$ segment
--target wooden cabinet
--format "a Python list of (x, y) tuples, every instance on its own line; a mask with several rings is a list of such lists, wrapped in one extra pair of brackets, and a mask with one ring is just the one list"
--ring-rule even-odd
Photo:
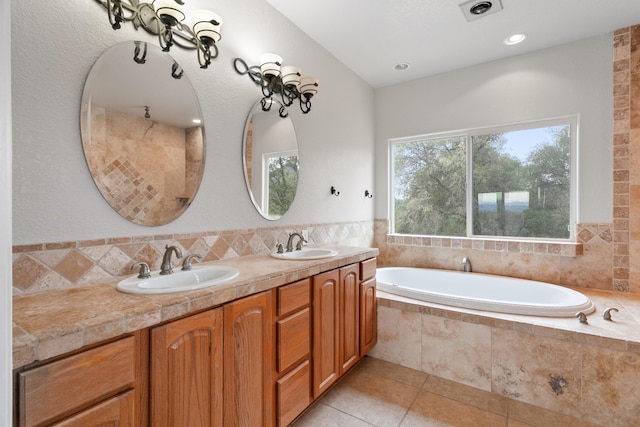
[(360, 360), (359, 341), (359, 326), (360, 322), (359, 313), (359, 288), (360, 284), (359, 277), (359, 272), (360, 268), (359, 264), (354, 264), (339, 269), (339, 316), (338, 320), (339, 348), (339, 364), (340, 368), (339, 375), (344, 374)]
[(273, 342), (272, 334), (273, 324), (271, 292), (267, 291), (235, 301), (224, 306), (224, 427), (243, 426), (273, 426), (273, 395), (272, 371), (273, 361)]
[(311, 279), (304, 279), (299, 281), (276, 289), (276, 320), (275, 324), (276, 338), (276, 365), (274, 370), (276, 401), (276, 425), (280, 427), (287, 426), (310, 405), (312, 400), (311, 387)]
[(376, 280), (375, 276), (376, 270), (376, 259), (373, 258), (360, 263), (360, 272), (361, 279), (359, 296), (360, 310), (360, 358), (364, 357), (369, 350), (371, 350), (377, 341), (377, 316), (376, 293)]
[(359, 361), (376, 342), (376, 263), (373, 259), (322, 273), (293, 283), (227, 303), (220, 307), (137, 332), (112, 342), (17, 373), (16, 418), (18, 426), (40, 426), (49, 425), (75, 427), (115, 425), (122, 426), (244, 426), (283, 427), (292, 423), (307, 407)]
[(332, 270), (312, 277), (313, 287), (313, 351), (313, 393), (314, 399), (318, 397), (330, 387), (338, 378), (340, 374), (339, 349), (340, 344), (339, 335), (339, 270)]
[(313, 395), (315, 399), (323, 393), (342, 375), (354, 366), (375, 345), (377, 338), (375, 282), (376, 259), (374, 258), (366, 261), (319, 274), (313, 277)]
[(152, 426), (222, 426), (223, 406), (222, 402), (223, 330), (223, 310), (218, 308), (175, 321), (152, 329), (151, 340), (151, 368), (150, 419)]
[(135, 336), (129, 336), (107, 344), (19, 373), (18, 378), (18, 426), (29, 426), (59, 425), (64, 426), (89, 426), (111, 423), (122, 426), (133, 426), (143, 419), (137, 404), (140, 400), (141, 385), (140, 364), (143, 358), (139, 355), (141, 332)]

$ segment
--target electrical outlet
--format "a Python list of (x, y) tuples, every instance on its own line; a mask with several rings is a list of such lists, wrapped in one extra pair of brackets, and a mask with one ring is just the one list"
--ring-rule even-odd
[(303, 229), (302, 232), (303, 239), (307, 241), (308, 243), (309, 237), (309, 233), (307, 229)]

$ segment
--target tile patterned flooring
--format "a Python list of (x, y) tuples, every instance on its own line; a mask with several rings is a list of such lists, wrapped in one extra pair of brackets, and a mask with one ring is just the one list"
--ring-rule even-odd
[(292, 427), (446, 427), (486, 427), (532, 427), (586, 427), (595, 425), (486, 392), (371, 357), (367, 357), (350, 372), (332, 389), (295, 422)]

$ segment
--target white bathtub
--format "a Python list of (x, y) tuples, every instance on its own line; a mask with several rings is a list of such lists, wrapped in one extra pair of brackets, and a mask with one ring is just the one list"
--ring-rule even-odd
[(514, 314), (556, 317), (572, 317), (581, 311), (588, 315), (596, 309), (589, 298), (577, 291), (548, 283), (491, 275), (434, 269), (399, 267), (384, 267), (377, 269), (376, 277), (378, 290), (385, 292), (428, 302), (464, 308)]

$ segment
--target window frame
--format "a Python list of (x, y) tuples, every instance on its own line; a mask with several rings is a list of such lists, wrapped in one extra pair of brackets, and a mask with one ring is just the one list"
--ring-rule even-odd
[[(417, 236), (444, 238), (458, 238), (502, 240), (507, 241), (525, 241), (576, 242), (575, 230), (578, 219), (577, 207), (579, 199), (578, 195), (579, 115), (568, 115), (556, 117), (488, 126), (451, 131), (422, 134), (407, 137), (391, 138), (388, 141), (388, 217), (390, 221), (390, 227), (389, 234), (395, 235), (395, 216), (394, 193), (393, 179), (395, 175), (393, 149), (395, 145), (428, 140), (458, 137), (465, 137), (466, 175), (465, 188), (466, 236), (424, 235), (410, 235)], [(472, 152), (472, 137), (495, 133), (502, 133), (557, 126), (570, 126), (570, 153), (569, 238), (506, 236), (480, 235), (473, 234), (473, 200), (472, 181), (473, 177)]]

